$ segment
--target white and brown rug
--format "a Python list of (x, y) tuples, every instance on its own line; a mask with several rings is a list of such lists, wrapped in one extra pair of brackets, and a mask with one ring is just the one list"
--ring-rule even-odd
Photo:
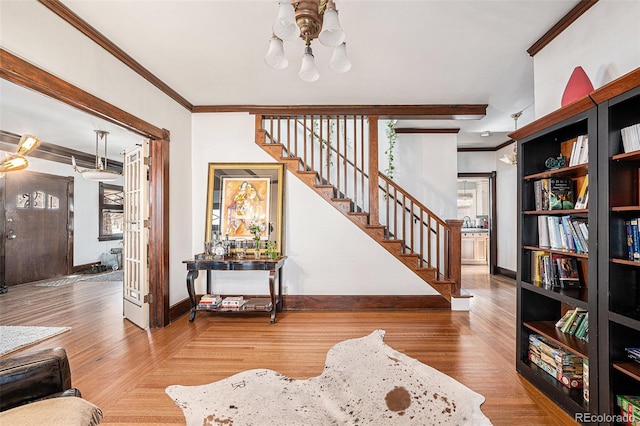
[(324, 370), (321, 375), (307, 380), (295, 380), (271, 370), (261, 369), (245, 371), (220, 381), (200, 386), (169, 386), (165, 391), (184, 412), (188, 425), (366, 425), (491, 425), (490, 421), (480, 410), (484, 397), (437, 370), (395, 350), (383, 342), (384, 330), (376, 330), (368, 336), (338, 343), (328, 353)]

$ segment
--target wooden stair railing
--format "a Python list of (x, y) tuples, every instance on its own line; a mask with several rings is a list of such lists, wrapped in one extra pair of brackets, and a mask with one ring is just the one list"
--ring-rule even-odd
[(443, 221), (396, 184), (378, 171), (378, 117), (371, 116), (319, 115), (264, 116), (256, 115), (255, 127), (257, 144), (277, 160), (285, 163), (288, 169), (327, 200), (448, 300), (460, 293), (460, 274), (461, 220)]

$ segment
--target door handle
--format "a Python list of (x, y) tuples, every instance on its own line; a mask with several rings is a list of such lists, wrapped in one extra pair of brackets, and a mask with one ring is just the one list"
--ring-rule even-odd
[(11, 229), (8, 230), (7, 240), (12, 240), (17, 238), (17, 236), (13, 230)]

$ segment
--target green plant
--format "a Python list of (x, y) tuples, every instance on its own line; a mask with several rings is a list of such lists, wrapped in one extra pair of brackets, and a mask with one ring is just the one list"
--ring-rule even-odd
[(258, 249), (262, 232), (264, 231), (264, 226), (261, 224), (257, 222), (252, 222), (248, 228), (249, 232), (253, 234), (253, 238), (255, 245), (256, 249)]
[(276, 250), (276, 246), (275, 242), (271, 241), (268, 241), (266, 247), (266, 252), (267, 256), (271, 259), (275, 259), (276, 258), (278, 253)]
[(395, 128), (395, 121), (388, 121), (387, 124), (386, 133), (389, 143), (388, 149), (384, 152), (387, 157), (388, 165), (385, 174), (392, 180), (395, 168), (393, 163), (394, 159), (394, 151), (395, 145), (397, 141), (397, 134)]

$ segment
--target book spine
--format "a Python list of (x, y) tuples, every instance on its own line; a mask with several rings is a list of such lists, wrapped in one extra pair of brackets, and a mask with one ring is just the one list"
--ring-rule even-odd
[(635, 218), (630, 220), (631, 226), (633, 246), (633, 261), (640, 261), (640, 235), (638, 225), (638, 220), (639, 219)]
[(626, 241), (628, 252), (628, 260), (634, 261), (634, 251), (633, 234), (631, 225), (631, 221), (625, 221), (625, 225)]

